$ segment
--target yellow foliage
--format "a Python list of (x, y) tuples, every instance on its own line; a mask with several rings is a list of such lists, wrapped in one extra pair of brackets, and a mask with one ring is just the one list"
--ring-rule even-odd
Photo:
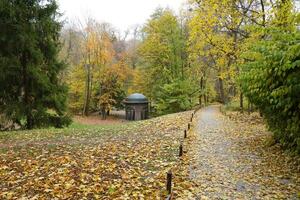
[(67, 82), (69, 89), (69, 98), (68, 105), (71, 110), (78, 112), (83, 106), (84, 99), (85, 83), (85, 74), (84, 67), (83, 65), (79, 65), (73, 67), (68, 77)]
[(92, 100), (98, 92), (99, 85), (101, 80), (104, 76), (105, 72), (109, 67), (113, 65), (115, 53), (112, 42), (111, 36), (104, 27), (99, 26), (99, 24), (95, 23), (89, 23), (83, 31), (84, 36), (80, 42), (81, 47), (82, 51), (82, 57), (81, 64), (72, 68), (68, 78), (69, 90), (69, 105), (70, 109), (76, 111), (80, 111), (83, 107), (85, 98), (88, 73), (87, 66), (89, 66), (90, 77), (90, 86), (91, 84), (90, 92), (92, 96)]
[(204, 63), (202, 67), (206, 68), (209, 63), (212, 66), (216, 69), (218, 77), (224, 80), (233, 78), (237, 72), (237, 68), (233, 65), (236, 61), (237, 56), (240, 52), (240, 38), (237, 33), (232, 30), (239, 30), (243, 17), (241, 13), (234, 7), (235, 0), (207, 0), (205, 1), (201, 1), (201, 5), (196, 6), (193, 16), (189, 23), (190, 32), (189, 45), (190, 56), (192, 60), (197, 60), (202, 57), (208, 58), (209, 62)]

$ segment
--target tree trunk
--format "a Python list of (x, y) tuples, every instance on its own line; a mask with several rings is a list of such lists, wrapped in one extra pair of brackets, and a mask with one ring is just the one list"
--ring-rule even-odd
[(241, 91), (240, 96), (240, 107), (242, 113), (244, 109), (243, 93)]
[(248, 98), (248, 114), (250, 114), (251, 110), (251, 104)]
[(200, 95), (199, 98), (199, 104), (201, 107), (202, 103), (202, 95)]
[(91, 76), (90, 65), (88, 64), (85, 65), (86, 69), (86, 79), (85, 96), (85, 100), (84, 104), (83, 113), (85, 116), (88, 116), (89, 112), (90, 97), (91, 93), (91, 87), (90, 89), (91, 83)]
[(101, 108), (102, 120), (106, 120), (106, 117), (107, 113), (104, 107)]
[(254, 110), (254, 106), (252, 102), (250, 105), (250, 112), (253, 112)]
[(22, 67), (23, 91), (23, 102), (25, 107), (26, 123), (26, 128), (28, 129), (32, 129), (34, 125), (33, 123), (33, 119), (31, 111), (32, 111), (31, 104), (29, 96), (30, 91), (30, 87), (28, 78), (27, 69), (27, 56), (23, 52), (21, 63)]
[(208, 100), (207, 102), (207, 96), (208, 94), (206, 92), (206, 80), (205, 75), (206, 77), (205, 72), (202, 80), (202, 89), (203, 93), (204, 105), (207, 105)]
[(223, 79), (222, 78), (218, 78), (219, 83), (220, 97), (221, 103), (225, 104), (226, 103), (224, 90)]
[(264, 1), (262, 0), (260, 0), (262, 12), (262, 26), (265, 27), (266, 25), (266, 17), (265, 8)]
[(203, 75), (200, 80), (200, 94), (201, 92), (199, 99), (200, 106), (202, 106), (202, 102), (203, 92)]

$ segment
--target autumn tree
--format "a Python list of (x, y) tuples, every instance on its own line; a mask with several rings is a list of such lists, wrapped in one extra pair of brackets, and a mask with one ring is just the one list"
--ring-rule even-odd
[(75, 23), (68, 22), (62, 29), (61, 31), (60, 38), (62, 45), (62, 47), (59, 55), (61, 59), (65, 60), (69, 65), (69, 66), (66, 70), (66, 72), (70, 71), (75, 65), (79, 65), (80, 64), (83, 52), (81, 43), (83, 38), (82, 35), (81, 31), (77, 28)]
[[(91, 110), (97, 110), (98, 102), (97, 98), (99, 82), (103, 72), (103, 69), (112, 64), (114, 59), (115, 53), (113, 43), (113, 32), (111, 26), (105, 22), (101, 24), (92, 19), (88, 19), (85, 27), (83, 24), (78, 28), (73, 28), (73, 32), (75, 32), (78, 40), (73, 40), (73, 47), (79, 46), (79, 49), (76, 48), (76, 53), (79, 57), (79, 62), (77, 57), (68, 60), (73, 65), (69, 69), (68, 83), (70, 87), (70, 91), (69, 95), (70, 99), (70, 106), (73, 111), (80, 112), (87, 116)], [(65, 41), (65, 51), (69, 52), (69, 43)]]
[(138, 65), (140, 58), (138, 54), (138, 48), (141, 42), (141, 27), (139, 26), (134, 26), (131, 32), (132, 38), (125, 42), (128, 44), (126, 44), (127, 48), (126, 47), (127, 57), (129, 58), (127, 58), (129, 66), (131, 66), (132, 69), (136, 69)]
[[(127, 92), (128, 84), (131, 78), (131, 70), (129, 67), (127, 47), (126, 34), (122, 36), (119, 32), (112, 28), (110, 24), (104, 23), (99, 23), (93, 19), (89, 19), (87, 24), (71, 31), (67, 31), (68, 32), (63, 34), (69, 36), (69, 32), (73, 33), (73, 38), (78, 40), (73, 40), (71, 43), (74, 49), (70, 48), (69, 42), (65, 42), (65, 52), (72, 52), (63, 54), (70, 55), (68, 60), (74, 65), (68, 69), (68, 82), (70, 89), (69, 97), (70, 107), (74, 112), (81, 112), (87, 116), (91, 111), (99, 111), (103, 117), (104, 120), (112, 107), (121, 107), (121, 103)], [(79, 63), (76, 58), (72, 59), (72, 53), (77, 50), (76, 55), (80, 55)], [(69, 41), (69, 37), (66, 37), (65, 41)], [(80, 45), (79, 49), (75, 48)]]
[[(83, 63), (86, 73), (86, 77), (85, 100), (84, 102), (83, 113), (88, 116), (90, 106), (90, 102), (92, 94), (94, 83), (99, 81), (99, 77), (101, 74), (101, 68), (102, 68), (112, 63), (112, 60), (114, 55), (114, 51), (112, 43), (112, 39), (109, 30), (109, 25), (104, 23), (105, 24), (99, 24), (94, 21), (90, 20), (87, 25), (85, 33), (83, 46), (85, 50), (83, 61)], [(93, 91), (96, 92), (98, 91)]]
[(111, 66), (106, 66), (108, 67), (104, 68), (98, 83), (98, 90), (97, 88), (98, 93), (96, 97), (98, 101), (98, 107), (102, 116), (103, 119), (106, 119), (107, 116), (112, 108), (112, 107), (121, 108), (122, 108), (122, 101), (125, 99), (126, 95), (126, 82), (130, 77), (131, 70), (130, 69), (126, 64), (124, 60), (121, 60), (121, 61)]
[(1, 22), (0, 20), (0, 44), (1, 48), (0, 53), (0, 83), (1, 87), (0, 94), (0, 109), (9, 119), (25, 128), (30, 129), (37, 127), (52, 125), (58, 127), (66, 125), (71, 121), (65, 116), (66, 107), (67, 89), (64, 83), (60, 78), (61, 71), (65, 68), (65, 64), (58, 59), (58, 53), (60, 48), (59, 33), (61, 28), (61, 24), (58, 20), (59, 15), (56, 2), (52, 0), (46, 1), (41, 0), (23, 1), (2, 0), (0, 3)]
[(232, 7), (230, 0), (221, 2), (213, 0), (202, 1), (195, 5), (194, 15), (190, 23), (191, 34), (190, 35), (191, 50), (193, 54), (192, 60), (201, 61), (200, 65), (202, 69), (201, 87), (204, 87), (204, 81), (207, 77), (206, 76), (208, 68), (215, 68), (217, 79), (217, 85), (220, 101), (224, 104), (227, 100), (228, 96), (225, 90), (225, 80), (230, 85), (232, 74), (235, 70), (232, 67), (233, 60), (235, 59), (237, 51), (237, 34), (230, 30), (237, 29), (240, 24), (240, 20), (236, 12)]
[[(187, 81), (187, 76), (184, 75), (188, 67), (187, 60), (187, 56), (183, 56), (186, 51), (186, 42), (182, 28), (177, 18), (170, 9), (157, 9), (143, 29), (143, 33), (144, 37), (139, 49), (139, 52), (141, 56), (143, 67), (143, 79), (144, 91), (147, 96), (150, 97), (153, 102), (159, 104), (168, 104), (171, 106), (170, 102), (166, 101), (166, 102), (159, 101), (161, 95), (178, 95), (174, 93), (168, 93), (162, 94), (163, 91), (167, 92), (168, 90), (161, 89), (166, 85), (170, 85), (167, 87), (176, 87), (179, 82)], [(190, 92), (187, 87), (181, 91), (186, 94), (182, 96), (189, 97)], [(162, 113), (169, 111), (164, 109), (167, 106), (157, 105), (157, 109), (161, 109)], [(178, 110), (183, 110), (189, 108), (190, 104), (186, 104)], [(178, 98), (177, 101), (181, 101)]]
[(230, 101), (230, 99), (240, 93), (241, 107), (243, 107), (243, 96), (237, 83), (236, 78), (240, 71), (238, 63), (239, 63), (240, 54), (244, 51), (244, 41), (249, 38), (249, 35), (252, 30), (248, 26), (254, 24), (261, 26), (266, 26), (270, 15), (267, 9), (272, 7), (271, 1), (245, 0), (227, 0), (223, 1), (211, 0), (205, 1), (191, 1), (192, 18), (189, 23), (190, 31), (190, 50), (191, 54), (190, 58), (192, 63), (200, 68), (201, 76), (200, 84), (205, 92), (205, 81), (211, 79), (216, 79), (216, 88), (219, 95), (219, 100), (223, 103)]

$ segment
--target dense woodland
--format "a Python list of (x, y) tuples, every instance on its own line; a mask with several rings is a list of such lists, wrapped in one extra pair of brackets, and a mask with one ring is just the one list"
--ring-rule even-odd
[(79, 114), (88, 115), (93, 112), (100, 112), (104, 119), (111, 109), (122, 109), (122, 101), (128, 94), (139, 92), (147, 96), (151, 102), (151, 110), (153, 116), (188, 110), (199, 104), (204, 105), (214, 101), (224, 104), (239, 102), (239, 108), (242, 112), (246, 107), (260, 112), (274, 133), (276, 141), (299, 153), (300, 147), (300, 39), (299, 27), (300, 17), (295, 1), (288, 0), (189, 0), (178, 14), (167, 8), (157, 8), (144, 25), (136, 26), (123, 33), (115, 29), (112, 24), (98, 21), (90, 17), (83, 21), (62, 21), (55, 1), (44, 1), (40, 0), (22, 1), (0, 0), (0, 101), (1, 121), (11, 121), (16, 126), (26, 129), (48, 126), (62, 127), (71, 123), (70, 116)]

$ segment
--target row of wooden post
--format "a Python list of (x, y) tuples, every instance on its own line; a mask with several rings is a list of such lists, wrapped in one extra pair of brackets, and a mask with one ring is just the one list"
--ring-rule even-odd
[[(167, 172), (167, 178), (166, 189), (168, 193), (167, 199), (165, 200), (171, 200), (172, 198), (172, 172), (171, 170)], [(186, 131), (191, 129), (191, 124), (193, 120), (194, 116), (194, 115), (196, 112), (196, 110), (194, 110), (194, 113), (193, 111), (192, 116), (189, 123), (188, 124), (188, 128), (184, 130), (184, 139), (188, 138), (187, 137), (187, 132), (189, 131)], [(182, 157), (183, 155), (183, 144), (181, 141), (179, 148), (179, 157)]]

